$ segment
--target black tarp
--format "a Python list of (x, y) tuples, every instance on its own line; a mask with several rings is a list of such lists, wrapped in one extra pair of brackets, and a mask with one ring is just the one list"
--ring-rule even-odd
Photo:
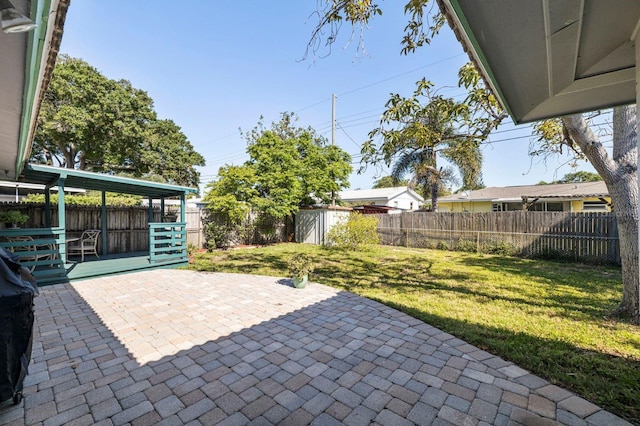
[(21, 401), (23, 381), (27, 373), (31, 355), (32, 337), (34, 319), (33, 308), (33, 298), (38, 292), (36, 282), (26, 268), (22, 268), (16, 255), (0, 247), (0, 402), (10, 399), (16, 404)]

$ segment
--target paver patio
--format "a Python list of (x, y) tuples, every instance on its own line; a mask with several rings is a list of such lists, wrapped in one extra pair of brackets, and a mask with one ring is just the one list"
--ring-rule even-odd
[(292, 288), (287, 281), (271, 277), (172, 270), (157, 270), (44, 287), (36, 301), (36, 323), (32, 364), (25, 385), (25, 401), (15, 407), (5, 402), (0, 407), (0, 425), (241, 425), (245, 424), (332, 425), (406, 425), (417, 424), (452, 425), (521, 424), (621, 425), (630, 424), (587, 401), (512, 364), (396, 310), (349, 293), (312, 283), (302, 290)]

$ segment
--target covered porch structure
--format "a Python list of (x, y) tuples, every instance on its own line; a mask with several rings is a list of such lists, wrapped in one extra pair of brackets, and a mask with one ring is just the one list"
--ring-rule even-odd
[[(187, 264), (186, 225), (185, 213), (186, 195), (198, 191), (192, 188), (71, 169), (67, 169), (35, 164), (27, 164), (19, 180), (44, 185), (48, 189), (57, 190), (58, 200), (57, 207), (57, 223), (52, 223), (52, 204), (50, 198), (50, 191), (45, 191), (45, 226), (40, 228), (12, 229), (0, 229), (1, 246), (15, 251), (20, 255), (24, 265), (32, 270), (39, 284), (49, 284), (96, 276), (161, 267), (173, 267)], [(68, 257), (68, 245), (70, 241), (67, 231), (66, 219), (65, 190), (66, 186), (102, 192), (102, 203), (99, 230), (100, 257), (92, 256), (86, 257), (84, 262), (71, 262)], [(148, 250), (141, 252), (109, 253), (107, 243), (109, 233), (106, 197), (107, 192), (137, 195), (150, 198), (147, 219), (148, 233)], [(180, 197), (180, 213), (177, 221), (168, 223), (154, 220), (153, 199), (161, 199), (161, 218), (165, 212), (164, 200), (169, 197)]]

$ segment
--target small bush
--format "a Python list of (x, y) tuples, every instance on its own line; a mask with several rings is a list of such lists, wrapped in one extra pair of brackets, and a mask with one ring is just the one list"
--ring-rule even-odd
[[(65, 204), (68, 205), (93, 206), (102, 206), (102, 196), (100, 192), (94, 191), (90, 191), (84, 194), (69, 195), (65, 196)], [(106, 193), (106, 204), (109, 206), (142, 206), (142, 197), (140, 196), (125, 194)], [(44, 194), (29, 194), (22, 201), (26, 203), (45, 203), (45, 198)], [(52, 194), (50, 198), (50, 203), (54, 205), (58, 204), (58, 194)]]
[(380, 239), (377, 230), (377, 226), (378, 220), (374, 216), (357, 213), (350, 213), (348, 220), (344, 221), (333, 226), (327, 234), (328, 245), (344, 250), (365, 251), (380, 243)]
[(482, 253), (510, 256), (517, 254), (517, 248), (512, 244), (505, 242), (493, 242), (489, 243), (485, 243), (482, 247)]
[(223, 249), (227, 249), (237, 243), (238, 239), (238, 226), (233, 224), (220, 224), (213, 222), (209, 222), (205, 228), (205, 233), (207, 249), (211, 251), (217, 248)]
[(287, 268), (288, 272), (292, 277), (300, 279), (310, 274), (314, 269), (314, 264), (313, 260), (311, 256), (305, 253), (297, 253), (287, 258), (286, 257)]
[(441, 250), (450, 250), (450, 248), (448, 243), (444, 241), (439, 241), (436, 245), (436, 249)]
[(478, 248), (476, 243), (473, 241), (463, 240), (465, 239), (460, 238), (457, 243), (455, 249), (456, 251), (471, 252), (476, 252)]

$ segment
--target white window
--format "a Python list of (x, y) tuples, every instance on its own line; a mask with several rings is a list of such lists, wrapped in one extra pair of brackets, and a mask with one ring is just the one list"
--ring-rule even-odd
[(412, 200), (410, 203), (410, 205), (409, 209), (412, 210), (413, 210), (414, 204)]
[(492, 211), (495, 212), (499, 212), (503, 210), (502, 207), (502, 203), (493, 203), (492, 206)]
[(583, 211), (588, 212), (606, 212), (608, 211), (607, 207), (607, 203), (606, 203), (599, 201), (583, 201)]

